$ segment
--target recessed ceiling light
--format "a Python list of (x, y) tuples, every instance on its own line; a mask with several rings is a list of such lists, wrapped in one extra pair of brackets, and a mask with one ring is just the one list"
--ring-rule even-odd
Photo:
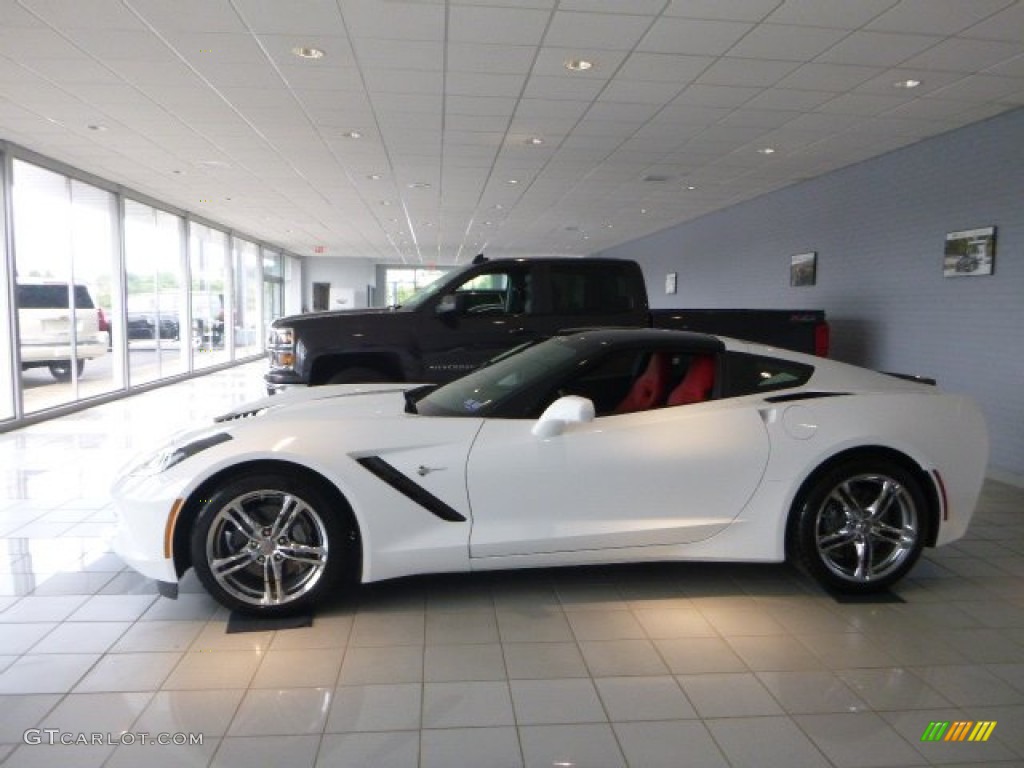
[(686, 188), (688, 191), (692, 191), (696, 189), (696, 186), (692, 185), (687, 185)]
[(642, 208), (641, 207), (640, 212), (642, 215), (646, 215), (648, 213), (648, 209), (644, 208)]
[(510, 185), (516, 185), (519, 183), (519, 179), (511, 178), (513, 179), (508, 179), (507, 182)]
[(299, 46), (292, 49), (292, 53), (298, 57), (312, 60), (324, 58), (325, 54), (323, 50), (313, 47), (307, 47)]
[(361, 132), (352, 130), (354, 131), (350, 131), (343, 133), (344, 138), (357, 139), (363, 138)]
[(503, 204), (498, 203), (493, 206), (494, 211), (495, 210), (503, 210), (504, 208)]
[(525, 142), (527, 145), (534, 146), (538, 146), (544, 143), (543, 139), (539, 137), (534, 136), (526, 139)]
[(769, 155), (774, 154), (776, 150), (771, 147), (764, 147), (757, 150), (758, 153), (765, 155)]
[(605, 228), (610, 229), (612, 229), (614, 225), (610, 223), (609, 223), (605, 225)]
[(576, 72), (586, 71), (592, 69), (594, 65), (593, 61), (577, 58), (575, 59), (569, 59), (564, 62), (564, 65), (568, 70)]
[(430, 188), (431, 184), (427, 182), (412, 182), (407, 185), (409, 189), (423, 189)]
[(912, 89), (917, 87), (921, 85), (922, 81), (915, 79), (908, 79), (900, 81), (893, 83), (894, 87), (904, 89)]
[(381, 174), (370, 174), (366, 177), (370, 180), (379, 180), (382, 178)]

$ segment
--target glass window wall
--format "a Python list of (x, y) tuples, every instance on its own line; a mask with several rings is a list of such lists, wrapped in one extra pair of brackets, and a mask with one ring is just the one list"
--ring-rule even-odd
[(190, 222), (190, 300), (193, 358), (193, 368), (198, 369), (230, 361), (229, 347), (226, 343), (225, 319), (231, 316), (231, 303), (232, 295), (229, 284), (228, 255), (228, 237), (226, 233), (195, 222)]
[(256, 244), (236, 237), (233, 241), (234, 259), (233, 321), (232, 325), (236, 359), (257, 355), (263, 351), (263, 341), (261, 303), (261, 260), (260, 249)]
[(191, 336), (188, 314), (188, 295), (184, 273), (184, 219), (133, 200), (125, 200), (125, 215), (126, 330), (128, 341), (130, 384), (136, 385), (183, 373), (188, 370)]
[(53, 408), (262, 354), (266, 324), (287, 312), (300, 287), (287, 285), (300, 262), (289, 255), (116, 193), (102, 182), (89, 183), (56, 169), (59, 164), (30, 162), (0, 155), (0, 426)]
[(15, 268), (15, 298), (24, 411), (30, 413), (121, 388), (124, 378), (117, 359), (111, 354), (111, 318), (120, 311), (119, 284), (113, 276), (119, 275), (115, 200), (111, 193), (30, 164), (14, 161), (13, 193)]

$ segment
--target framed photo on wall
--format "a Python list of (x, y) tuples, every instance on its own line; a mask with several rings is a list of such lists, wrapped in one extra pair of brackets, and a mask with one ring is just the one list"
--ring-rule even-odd
[(996, 227), (991, 226), (982, 228), (952, 232), (946, 235), (943, 264), (943, 277), (958, 277), (992, 275), (994, 270), (995, 240)]
[(791, 286), (800, 287), (816, 285), (816, 264), (817, 256), (816, 252), (809, 252), (791, 256), (790, 282)]

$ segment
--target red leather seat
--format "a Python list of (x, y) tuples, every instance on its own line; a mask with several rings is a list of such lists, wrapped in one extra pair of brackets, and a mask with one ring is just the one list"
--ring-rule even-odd
[(671, 406), (698, 403), (710, 399), (714, 383), (715, 369), (715, 359), (709, 355), (701, 355), (692, 360), (682, 381), (669, 393), (667, 405)]
[(635, 380), (630, 390), (625, 397), (614, 410), (615, 415), (645, 410), (660, 406), (663, 402), (669, 381), (670, 373), (670, 359), (667, 353), (658, 351), (653, 353), (644, 372)]

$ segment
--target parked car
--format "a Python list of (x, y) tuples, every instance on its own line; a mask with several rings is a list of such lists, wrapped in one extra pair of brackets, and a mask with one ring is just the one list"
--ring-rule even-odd
[[(159, 294), (143, 293), (132, 294), (128, 296), (127, 329), (129, 340), (160, 340), (181, 341), (180, 317), (181, 313), (181, 295), (176, 292), (164, 292)], [(223, 345), (224, 319), (223, 297), (217, 293), (196, 292), (191, 295), (193, 321), (191, 327), (191, 342), (197, 346), (218, 347)]]
[(102, 312), (95, 304), (86, 285), (55, 281), (28, 279), (19, 279), (16, 284), (19, 332), (19, 350), (22, 370), (46, 366), (57, 381), (69, 381), (72, 377), (72, 365), (76, 366), (78, 375), (82, 374), (86, 360), (102, 357), (108, 352), (107, 333), (100, 328)]
[(707, 335), (648, 329), (581, 332), (536, 343), (443, 386), (401, 384), (345, 385), (295, 390), (246, 405), (142, 458), (113, 488), (118, 524), (115, 548), (128, 564), (157, 582), (163, 595), (176, 596), (180, 576), (193, 567), (207, 590), (226, 607), (268, 616), (304, 609), (331, 595), (342, 579), (369, 582), (414, 574), (633, 561), (712, 560), (775, 562), (790, 558), (828, 588), (861, 594), (887, 588), (909, 572), (925, 546), (944, 545), (964, 535), (983, 481), (988, 449), (985, 420), (969, 397), (941, 393), (935, 387), (807, 355)]

